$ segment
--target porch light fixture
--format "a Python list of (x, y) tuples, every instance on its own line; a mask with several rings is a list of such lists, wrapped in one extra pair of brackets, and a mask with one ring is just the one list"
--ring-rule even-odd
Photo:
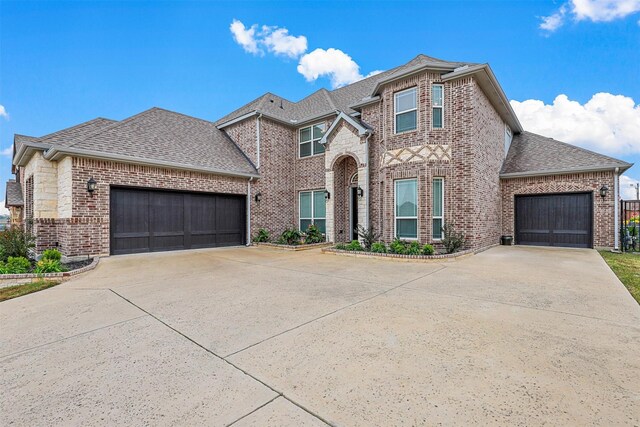
[(364, 193), (363, 189), (359, 186), (358, 185), (357, 192), (358, 197), (363, 197)]
[(605, 185), (603, 185), (600, 189), (599, 191), (600, 195), (603, 199), (605, 198), (609, 190), (607, 186)]
[(87, 181), (87, 191), (93, 196), (94, 191), (97, 189), (97, 184), (96, 180), (92, 177)]
[(261, 193), (259, 192), (255, 194), (254, 198), (255, 202), (260, 202), (261, 200)]
[(330, 200), (330, 198), (331, 196), (329, 191), (327, 190), (325, 190), (325, 200)]

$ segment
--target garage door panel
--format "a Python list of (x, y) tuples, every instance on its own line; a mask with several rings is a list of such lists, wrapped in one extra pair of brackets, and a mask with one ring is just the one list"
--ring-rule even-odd
[(569, 193), (562, 194), (516, 196), (515, 204), (516, 208), (516, 243), (526, 245), (576, 247), (592, 247), (592, 193)]
[(169, 191), (113, 188), (111, 194), (111, 254), (118, 254), (226, 246), (243, 244), (245, 239), (245, 196), (174, 192)]

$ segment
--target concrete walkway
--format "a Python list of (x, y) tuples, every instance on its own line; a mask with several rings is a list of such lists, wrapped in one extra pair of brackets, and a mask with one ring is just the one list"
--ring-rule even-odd
[(0, 303), (0, 425), (177, 425), (292, 426), (412, 426), (444, 424), (640, 425), (640, 308), (594, 250), (499, 247), (455, 262), (414, 263), (345, 257), (314, 252), (286, 252), (265, 248), (232, 248), (105, 258), (96, 270), (55, 288)]

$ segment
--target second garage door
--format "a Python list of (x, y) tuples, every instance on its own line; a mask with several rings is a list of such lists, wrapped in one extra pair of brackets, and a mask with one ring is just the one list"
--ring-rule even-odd
[(218, 194), (192, 193), (122, 188), (112, 188), (110, 204), (110, 241), (111, 253), (115, 255), (132, 253), (239, 245), (245, 244), (245, 196)]
[(575, 247), (592, 248), (592, 193), (568, 193), (566, 194), (555, 194), (516, 196), (515, 200), (516, 234), (515, 239), (517, 244), (529, 245)]

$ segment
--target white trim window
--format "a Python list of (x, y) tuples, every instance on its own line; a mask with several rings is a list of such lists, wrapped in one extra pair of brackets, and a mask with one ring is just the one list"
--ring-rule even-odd
[(301, 231), (305, 232), (310, 224), (315, 224), (318, 229), (324, 234), (326, 233), (326, 209), (325, 190), (318, 190), (316, 191), (301, 191), (299, 194), (299, 226)]
[(400, 133), (415, 130), (417, 129), (417, 89), (414, 87), (394, 94), (394, 133)]
[(432, 87), (432, 129), (440, 129), (444, 128), (444, 86), (441, 84), (433, 84)]
[(301, 158), (310, 156), (320, 154), (325, 152), (325, 146), (319, 143), (325, 132), (326, 128), (324, 123), (318, 123), (299, 129), (299, 157)]
[(443, 237), (444, 213), (444, 178), (433, 178), (432, 185), (432, 238), (435, 240), (441, 240)]
[(417, 184), (417, 179), (408, 179), (396, 180), (394, 183), (395, 189), (394, 193), (395, 213), (395, 236), (400, 239), (411, 240), (416, 240), (418, 232), (417, 197), (418, 199)]

